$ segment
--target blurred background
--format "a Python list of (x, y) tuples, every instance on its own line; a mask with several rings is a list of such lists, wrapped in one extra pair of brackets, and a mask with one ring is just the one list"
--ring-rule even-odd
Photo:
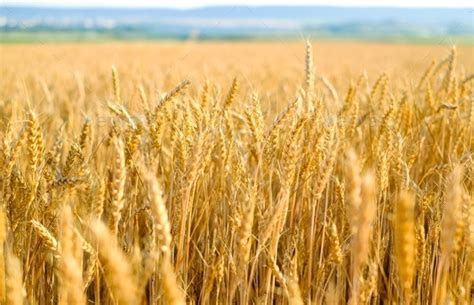
[(306, 1), (167, 1), (126, 0), (114, 1), (71, 0), (61, 1), (40, 0), (36, 1), (21, 1), (3, 0), (0, 9), (1, 42), (62, 41), (153, 40), (288, 40), (309, 37), (313, 39), (415, 42), (456, 44), (473, 42), (474, 25), (473, 6), (469, 1), (330, 1), (326, 0)]
[(449, 57), (453, 45), (457, 45), (457, 60), (466, 76), (474, 69), (474, 37), (473, 9), (468, 1), (450, 0), (422, 1), (394, 0), (386, 1), (364, 0), (360, 1), (326, 0), (245, 0), (161, 1), (131, 0), (105, 1), (81, 0), (41, 0), (25, 2), (3, 0), (0, 12), (0, 88), (0, 95), (12, 100), (28, 100), (30, 96), (43, 97), (54, 106), (62, 100), (69, 104), (71, 98), (87, 102), (85, 108), (103, 102), (104, 93), (110, 93), (110, 66), (116, 66), (121, 76), (122, 94), (130, 101), (137, 97), (136, 88), (138, 82), (151, 94), (170, 90), (185, 78), (196, 86), (191, 86), (190, 91), (197, 94), (205, 80), (214, 83), (221, 93), (236, 78), (240, 79), (242, 96), (259, 88), (262, 94), (262, 105), (277, 107), (282, 104), (274, 101), (292, 99), (303, 81), (305, 65), (305, 40), (312, 41), (318, 87), (330, 82), (336, 90), (343, 92), (363, 74), (373, 83), (383, 72), (391, 79), (391, 86), (403, 88), (416, 85), (414, 81), (434, 61)]

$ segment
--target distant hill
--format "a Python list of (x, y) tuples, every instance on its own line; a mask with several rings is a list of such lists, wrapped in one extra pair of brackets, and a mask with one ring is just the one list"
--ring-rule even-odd
[(33, 39), (41, 37), (52, 40), (63, 39), (191, 39), (227, 39), (286, 38), (306, 36), (329, 38), (371, 39), (384, 40), (434, 40), (442, 37), (461, 38), (467, 41), (473, 41), (474, 29), (474, 14), (472, 8), (458, 8), (454, 9), (434, 8), (343, 7), (311, 6), (216, 6), (185, 10), (177, 9), (147, 8), (132, 9), (118, 8), (61, 8), (0, 6), (0, 33), (2, 41), (12, 40), (16, 37)]

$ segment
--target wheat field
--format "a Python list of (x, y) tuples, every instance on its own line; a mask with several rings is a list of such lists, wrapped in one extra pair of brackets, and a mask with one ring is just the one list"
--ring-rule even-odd
[(5, 304), (213, 304), (474, 304), (474, 74), (473, 46), (460, 47), (339, 42), (278, 42), (190, 43), (126, 43), (1, 45), (0, 120), (0, 303)]

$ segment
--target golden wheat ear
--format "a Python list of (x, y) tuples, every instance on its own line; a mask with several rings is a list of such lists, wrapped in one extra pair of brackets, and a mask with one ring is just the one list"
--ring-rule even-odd
[(395, 209), (394, 225), (395, 237), (395, 257), (397, 262), (399, 275), (404, 298), (406, 304), (409, 304), (412, 296), (412, 287), (415, 273), (416, 253), (415, 219), (415, 200), (414, 195), (407, 191), (404, 191), (399, 194)]
[(134, 280), (133, 271), (131, 264), (121, 249), (120, 249), (115, 241), (116, 238), (112, 232), (100, 221), (96, 220), (91, 223), (90, 227), (93, 237), (92, 241), (97, 245), (97, 250), (107, 286), (110, 290), (112, 300), (121, 305), (130, 305), (135, 304), (138, 297), (137, 284)]

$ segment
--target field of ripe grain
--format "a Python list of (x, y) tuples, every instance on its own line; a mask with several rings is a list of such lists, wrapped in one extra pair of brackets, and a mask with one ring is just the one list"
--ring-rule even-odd
[(472, 304), (474, 291), (474, 47), (332, 42), (187, 43), (27, 44), (0, 45), (0, 302), (8, 304), (296, 304)]

